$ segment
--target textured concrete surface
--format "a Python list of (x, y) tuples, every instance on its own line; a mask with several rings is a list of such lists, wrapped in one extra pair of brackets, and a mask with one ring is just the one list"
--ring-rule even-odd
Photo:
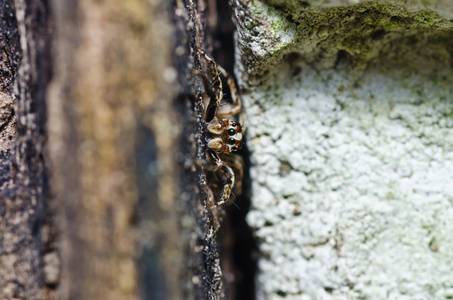
[[(403, 34), (390, 40), (359, 67), (349, 55), (337, 55), (333, 64), (331, 57), (315, 60), (306, 57), (306, 49), (285, 54), (269, 70), (268, 75), (252, 81), (253, 60), (244, 60), (251, 65), (245, 66), (239, 62), (238, 75), (246, 89), (244, 97), (247, 118), (248, 142), (252, 155), (252, 175), (253, 185), (252, 209), (247, 218), (260, 242), (261, 257), (259, 265), (259, 299), (453, 299), (453, 234), (453, 110), (452, 31), (421, 31), (416, 34)], [(248, 33), (238, 32), (240, 53), (254, 53), (253, 44), (242, 44), (242, 38)], [(292, 34), (283, 31), (266, 35)], [(262, 53), (274, 58), (279, 55), (273, 53)]]

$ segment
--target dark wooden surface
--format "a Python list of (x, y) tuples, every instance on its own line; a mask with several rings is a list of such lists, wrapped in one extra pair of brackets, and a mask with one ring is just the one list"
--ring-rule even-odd
[(216, 234), (219, 213), (208, 210), (206, 181), (200, 167), (193, 162), (204, 157), (204, 127), (199, 100), (194, 95), (199, 88), (190, 69), (201, 67), (194, 54), (194, 45), (206, 49), (204, 29), (208, 12), (205, 1), (123, 1), (11, 0), (0, 3), (2, 25), (0, 30), (1, 56), (0, 157), (0, 299), (219, 299), (223, 297), (223, 290)]

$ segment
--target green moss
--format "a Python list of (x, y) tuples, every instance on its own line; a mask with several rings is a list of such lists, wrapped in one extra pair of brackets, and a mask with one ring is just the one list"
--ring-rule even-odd
[[(261, 1), (254, 0), (249, 7), (254, 25), (250, 40), (254, 42), (254, 48), (249, 50), (254, 60), (250, 61), (245, 60), (243, 64), (249, 67), (249, 74), (258, 76), (271, 66), (282, 60), (284, 55), (295, 50), (310, 59), (310, 55), (316, 60), (322, 51), (324, 57), (335, 54), (341, 50), (346, 51), (356, 63), (361, 64), (365, 63), (377, 55), (378, 51), (389, 41), (409, 36), (421, 31), (435, 33), (453, 29), (453, 22), (445, 19), (435, 12), (430, 11), (412, 12), (407, 10), (402, 6), (384, 2), (369, 2), (351, 6), (325, 7), (310, 7), (307, 2), (299, 0), (288, 1), (274, 0)], [(250, 43), (243, 43), (245, 48), (250, 47)]]
[(437, 22), (438, 23), (441, 23), (443, 20), (443, 18), (436, 13), (434, 12), (427, 11), (423, 11), (414, 16), (414, 21), (415, 20), (422, 24), (426, 24), (431, 26), (435, 26)]

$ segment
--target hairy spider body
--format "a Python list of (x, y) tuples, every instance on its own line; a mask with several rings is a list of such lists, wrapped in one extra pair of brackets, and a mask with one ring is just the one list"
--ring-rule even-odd
[(218, 153), (223, 153), (228, 154), (234, 151), (236, 151), (242, 147), (242, 128), (240, 124), (225, 118), (218, 121), (216, 117), (214, 122), (208, 123), (207, 127), (209, 134), (208, 147)]
[[(233, 78), (220, 66), (216, 64), (212, 58), (199, 48), (198, 51), (205, 59), (208, 65), (209, 71), (207, 75), (203, 74), (199, 74), (203, 82), (205, 95), (207, 95), (207, 100), (205, 104), (205, 118), (207, 133), (207, 151), (206, 156), (207, 162), (204, 166), (205, 170), (213, 172), (220, 173), (223, 180), (223, 185), (221, 194), (218, 201), (210, 206), (211, 209), (229, 202), (233, 189), (240, 194), (241, 183), (243, 171), (243, 165), (241, 157), (232, 153), (236, 151), (242, 147), (242, 143), (244, 128), (237, 122), (229, 118), (241, 113), (241, 101), (236, 88)], [(231, 94), (231, 104), (223, 100), (223, 86), (220, 74), (225, 77)]]

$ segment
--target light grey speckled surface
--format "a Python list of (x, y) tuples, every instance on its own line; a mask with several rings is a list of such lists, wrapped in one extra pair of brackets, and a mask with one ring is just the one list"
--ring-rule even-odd
[[(319, 58), (319, 49), (307, 51), (296, 45), (290, 55), (284, 55), (269, 66), (253, 66), (254, 61), (263, 64), (263, 60), (239, 60), (238, 75), (247, 91), (243, 96), (245, 104), (249, 146), (252, 154), (251, 174), (253, 182), (252, 208), (248, 216), (248, 221), (260, 242), (261, 258), (259, 262), (259, 299), (453, 299), (453, 152), (453, 34), (450, 30), (421, 30), (415, 33), (403, 34), (387, 40), (381, 48), (360, 65), (353, 54)], [(241, 44), (241, 38), (248, 33), (238, 32), (239, 53), (253, 53), (252, 44)], [(270, 69), (267, 76), (254, 76), (253, 69)], [(268, 37), (283, 33), (262, 33)], [(333, 49), (329, 53), (338, 54), (341, 49)]]

